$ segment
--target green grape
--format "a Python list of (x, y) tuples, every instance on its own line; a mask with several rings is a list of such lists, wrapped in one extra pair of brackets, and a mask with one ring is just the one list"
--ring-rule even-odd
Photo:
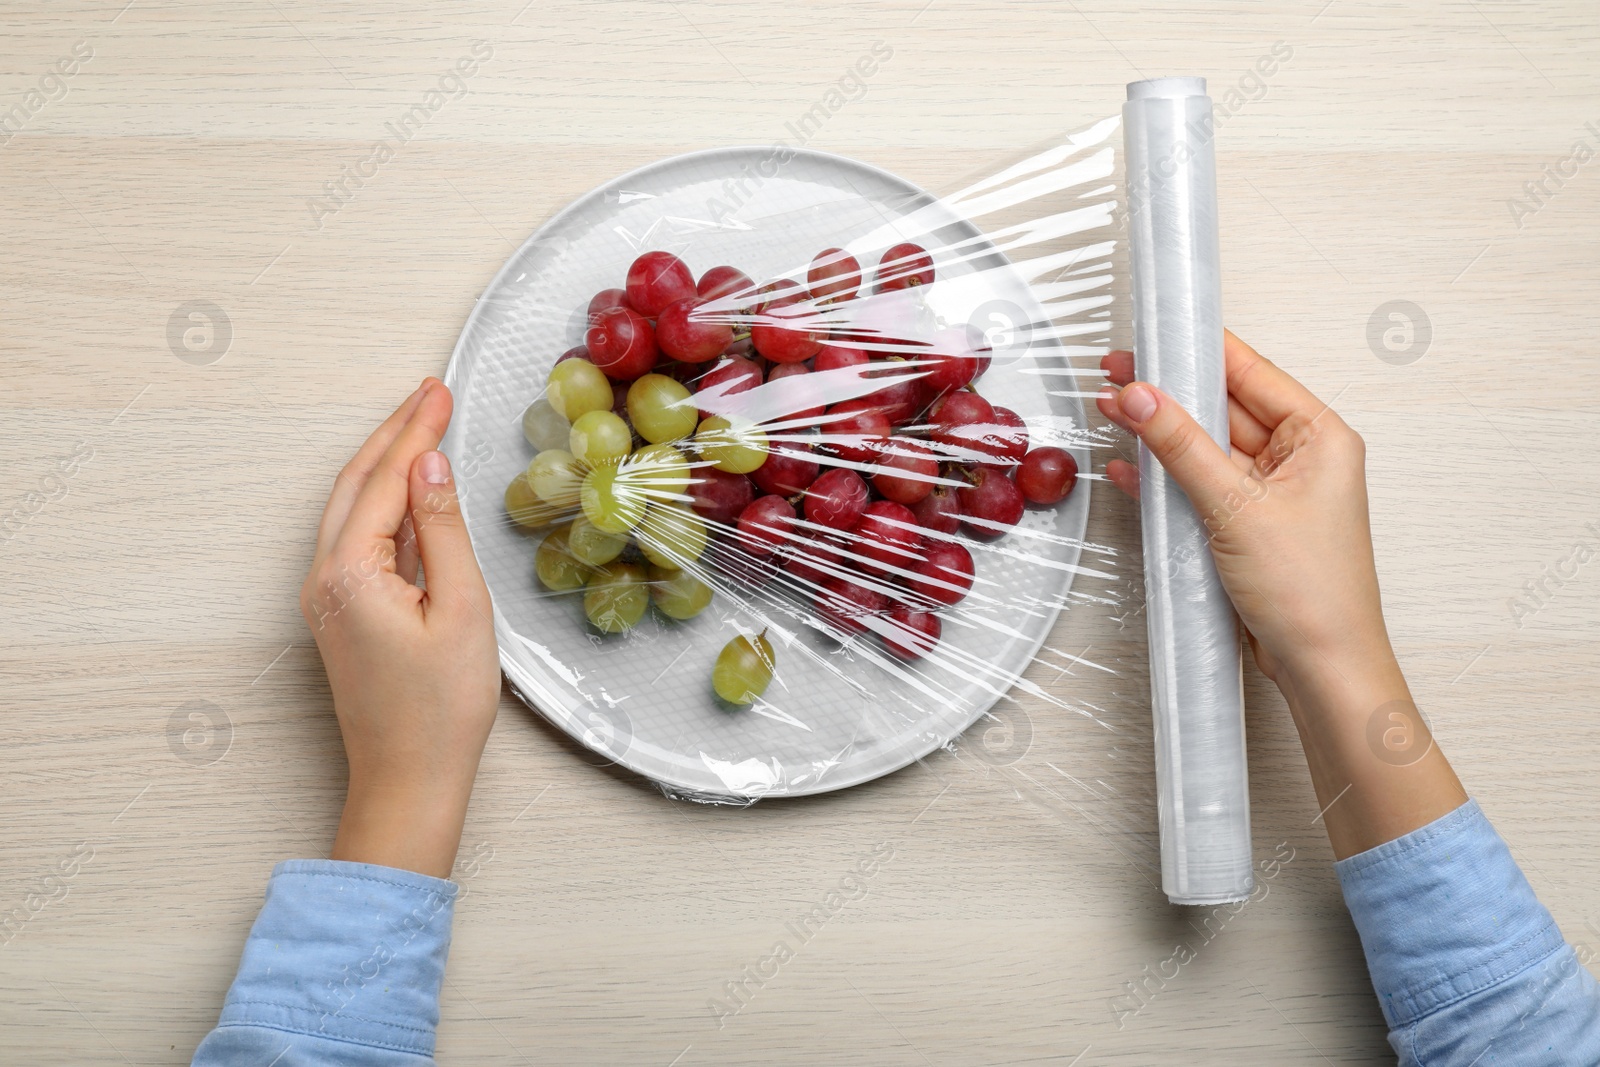
[(584, 607), (587, 618), (596, 628), (606, 633), (618, 633), (633, 628), (643, 617), (650, 601), (645, 568), (637, 563), (613, 563), (597, 569), (585, 588)]
[(591, 467), (614, 465), (630, 454), (632, 443), (632, 434), (626, 422), (619, 416), (608, 410), (589, 411), (574, 421), (570, 434), (570, 452)]
[(644, 447), (626, 459), (621, 468), (631, 483), (637, 485), (649, 503), (658, 504), (687, 501), (686, 495), (691, 476), (691, 469), (688, 461), (680, 451), (671, 445), (659, 444)]
[(651, 506), (634, 534), (641, 550), (649, 561), (661, 567), (677, 569), (700, 558), (709, 541), (709, 531), (705, 519), (688, 508), (669, 504)]
[(624, 534), (636, 527), (645, 515), (647, 499), (640, 486), (616, 467), (603, 467), (592, 471), (584, 478), (580, 494), (583, 513), (596, 528), (609, 534)]
[(548, 525), (561, 516), (562, 510), (541, 500), (534, 492), (524, 473), (516, 476), (508, 485), (504, 495), (505, 508), (508, 514), (516, 524), (528, 529), (537, 529)]
[(542, 398), (529, 405), (522, 415), (521, 424), (525, 439), (538, 451), (563, 448), (569, 440), (570, 424), (564, 415), (556, 410), (548, 399)]
[(569, 543), (571, 553), (579, 561), (590, 566), (601, 566), (611, 562), (621, 555), (628, 542), (627, 534), (608, 533), (596, 528), (585, 515), (580, 514), (572, 522)]
[(724, 416), (713, 416), (701, 422), (695, 440), (699, 452), (718, 469), (728, 473), (747, 474), (759, 468), (765, 462), (768, 451), (768, 436), (754, 424), (742, 421), (736, 425)]
[(535, 554), (535, 573), (539, 581), (547, 588), (556, 592), (568, 592), (584, 587), (593, 572), (591, 567), (575, 558), (571, 551), (569, 541), (571, 524), (557, 528), (547, 535), (541, 543)]
[(733, 705), (749, 705), (762, 696), (772, 679), (774, 671), (774, 653), (764, 631), (753, 640), (741, 635), (728, 642), (716, 659), (712, 674), (713, 687), (718, 696)]
[(547, 380), (546, 395), (552, 408), (572, 423), (585, 414), (594, 411), (609, 411), (615, 401), (610, 383), (603, 372), (593, 364), (581, 358), (562, 360), (554, 366)]
[(527, 479), (535, 494), (547, 504), (564, 509), (571, 509), (577, 506), (584, 472), (584, 468), (570, 452), (560, 449), (551, 449), (540, 453), (531, 461), (526, 473)]
[(629, 418), (641, 437), (652, 443), (661, 443), (685, 437), (695, 432), (698, 410), (687, 387), (667, 375), (651, 373), (638, 378), (628, 389), (626, 406)]
[(711, 603), (713, 592), (712, 587), (689, 570), (678, 570), (652, 565), (649, 570), (651, 598), (659, 611), (673, 619), (686, 620), (695, 617)]

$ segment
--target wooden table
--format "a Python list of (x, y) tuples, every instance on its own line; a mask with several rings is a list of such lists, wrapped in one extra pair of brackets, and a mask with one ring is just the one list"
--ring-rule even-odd
[[(1597, 9), (1579, 1), (1381, 6), (1345, 0), (1174, 5), (991, 2), (314, 4), (301, 0), (176, 5), (144, 0), (54, 0), (5, 6), (0, 108), (16, 104), (0, 154), (6, 494), (0, 911), (48, 895), (0, 947), (0, 1022), (8, 1063), (183, 1063), (215, 1018), (272, 862), (326, 851), (345, 776), (324, 675), (294, 602), (329, 479), (374, 423), (425, 374), (440, 372), (472, 302), (513, 247), (568, 200), (619, 172), (675, 152), (730, 143), (772, 143), (879, 40), (894, 54), (811, 140), (945, 192), (1119, 106), (1129, 79), (1193, 72), (1240, 96), (1219, 137), (1229, 320), (1336, 406), (1367, 437), (1377, 549), (1393, 636), (1439, 737), (1571, 940), (1600, 944), (1600, 795), (1593, 787), (1598, 563), (1571, 568), (1574, 545), (1600, 546), (1597, 164), (1568, 162), (1576, 140), (1600, 148)], [(1393, 1062), (1283, 701), (1252, 668), (1247, 682), (1256, 854), (1293, 853), (1263, 898), (1224, 923), (1169, 907), (1155, 885), (1145, 641), (1134, 566), (1122, 609), (1064, 615), (1054, 638), (1112, 671), (1036, 672), (1053, 693), (1104, 707), (1116, 735), (1022, 700), (1030, 744), (1016, 763), (984, 758), (981, 737), (865, 788), (738, 811), (671, 802), (626, 774), (605, 770), (507, 695), (486, 757), (457, 876), (464, 881), (438, 1044), (444, 1062), (480, 1064), (1065, 1064)], [(477, 40), (493, 57), (334, 213), (314, 204)], [(893, 852), (863, 892), (720, 1021), (713, 1009), (801, 915), (876, 846)], [(1099, 483), (1091, 536), (1137, 556), (1137, 511)], [(1384, 318), (1393, 300), (1420, 308), (1426, 332)], [(1196, 956), (1174, 974), (1162, 965), (1182, 941)], [(1253, 72), (1275, 46), (1290, 52), (1268, 77)]]

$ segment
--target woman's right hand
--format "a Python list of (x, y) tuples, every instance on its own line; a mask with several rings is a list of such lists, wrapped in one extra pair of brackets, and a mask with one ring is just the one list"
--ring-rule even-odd
[[(1096, 400), (1101, 414), (1137, 436), (1188, 495), (1208, 530), (1220, 577), (1242, 620), (1262, 672), (1277, 681), (1284, 667), (1323, 670), (1393, 658), (1382, 614), (1369, 525), (1362, 439), (1331, 409), (1290, 376), (1229, 332), (1225, 339), (1231, 455), (1218, 446), (1176, 401), (1151, 385), (1133, 381), (1133, 353), (1112, 351), (1101, 363), (1112, 382)], [(1137, 498), (1139, 469), (1114, 459), (1106, 466), (1109, 480)]]

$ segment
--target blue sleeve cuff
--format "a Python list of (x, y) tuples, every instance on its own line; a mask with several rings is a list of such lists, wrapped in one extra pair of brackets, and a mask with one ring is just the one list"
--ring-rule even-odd
[(1476, 802), (1471, 799), (1456, 810), (1415, 831), (1335, 864), (1345, 899), (1362, 943), (1373, 983), (1389, 1026), (1396, 1030), (1517, 974), (1565, 946), (1565, 940)]
[(326, 860), (290, 860), (277, 865), (268, 884), (265, 902), (246, 943), (237, 976), (226, 998), (217, 1028), (260, 1027), (432, 1057), (438, 1018), (438, 1000), (447, 955), (457, 886), (449, 881), (376, 865)]

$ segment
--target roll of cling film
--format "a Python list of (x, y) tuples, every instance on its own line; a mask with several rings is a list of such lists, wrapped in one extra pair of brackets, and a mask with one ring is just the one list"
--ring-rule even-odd
[[(1140, 448), (1141, 503), (1157, 792), (1163, 889), (1174, 904), (1213, 904), (1244, 899), (1253, 889), (1238, 619), (1216, 573), (1204, 525), (1177, 484)], [(1221, 301), (1213, 113), (1203, 78), (1173, 77), (1131, 83), (1123, 112), (1136, 374), (1178, 400), (1223, 448), (1229, 444)]]

